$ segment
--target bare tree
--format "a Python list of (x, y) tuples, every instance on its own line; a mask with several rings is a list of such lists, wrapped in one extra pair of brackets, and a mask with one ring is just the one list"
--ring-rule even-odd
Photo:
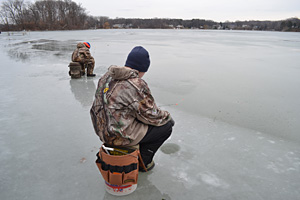
[(11, 23), (18, 26), (19, 28), (23, 29), (25, 28), (24, 23), (24, 12), (26, 8), (25, 7), (24, 0), (7, 0), (7, 1), (2, 3), (1, 10), (1, 14), (8, 23)]
[(1, 23), (2, 23), (6, 25), (10, 24), (9, 23), (9, 15), (7, 11), (3, 9), (1, 9), (0, 15)]

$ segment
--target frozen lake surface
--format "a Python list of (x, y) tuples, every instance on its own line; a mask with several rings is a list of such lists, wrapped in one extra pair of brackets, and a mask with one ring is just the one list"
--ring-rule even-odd
[[(142, 45), (150, 52), (151, 66), (144, 78), (148, 83), (157, 102), (162, 108), (170, 111), (176, 123), (172, 136), (160, 149), (155, 158), (156, 166), (151, 172), (140, 174), (137, 190), (132, 194), (120, 199), (153, 199), (248, 200), (280, 200), (284, 199), (295, 200), (300, 198), (300, 66), (300, 33), (184, 30), (90, 30), (86, 31), (65, 31), (0, 34), (0, 58), (1, 62), (0, 89), (0, 199), (6, 200), (19, 199), (42, 200), (89, 199), (119, 199), (105, 192), (103, 180), (94, 162), (96, 153), (101, 144), (93, 129), (89, 113), (98, 80), (111, 64), (123, 66), (130, 50), (137, 45)], [(71, 80), (68, 74), (68, 64), (76, 44), (81, 41), (91, 42), (91, 52), (96, 62), (95, 69), (96, 77)]]

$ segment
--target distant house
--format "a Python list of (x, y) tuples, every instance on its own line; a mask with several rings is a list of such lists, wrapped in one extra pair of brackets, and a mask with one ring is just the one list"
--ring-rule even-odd
[(124, 24), (114, 24), (113, 27), (115, 29), (124, 28)]
[(218, 29), (218, 25), (214, 25), (213, 24), (212, 29)]
[(133, 27), (133, 25), (131, 24), (114, 24), (112, 28), (115, 29), (125, 29), (123, 28), (128, 29)]
[(131, 24), (126, 24), (125, 28), (128, 29), (128, 28), (132, 28), (134, 26)]
[(183, 29), (185, 27), (182, 25), (177, 25), (176, 28), (179, 29)]
[(235, 29), (236, 28), (236, 24), (229, 24), (228, 27), (230, 30)]

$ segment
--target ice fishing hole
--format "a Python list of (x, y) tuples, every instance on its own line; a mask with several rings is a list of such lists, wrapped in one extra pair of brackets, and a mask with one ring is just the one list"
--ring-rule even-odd
[(168, 154), (172, 154), (178, 152), (180, 150), (180, 146), (174, 143), (167, 143), (163, 145), (162, 145), (160, 149), (163, 153)]

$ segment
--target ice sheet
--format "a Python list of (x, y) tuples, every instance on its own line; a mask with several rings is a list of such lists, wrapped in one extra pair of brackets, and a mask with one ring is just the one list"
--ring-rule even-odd
[[(81, 31), (32, 32), (8, 34), (3, 32), (0, 36), (1, 45), (0, 56), (1, 63), (0, 86), (0, 199), (120, 199), (105, 192), (104, 183), (94, 162), (96, 153), (101, 143), (94, 133), (90, 119), (89, 112), (98, 79), (111, 64), (123, 65), (129, 51), (136, 45), (142, 45), (150, 51), (151, 63), (149, 71), (144, 78), (148, 83), (157, 102), (162, 108), (170, 111), (176, 123), (172, 136), (161, 148), (155, 157), (156, 167), (149, 173), (140, 174), (137, 190), (132, 194), (121, 199), (254, 199), (299, 199), (300, 177), (299, 117), (300, 109), (299, 68), (300, 37), (298, 33), (221, 31), (181, 30), (91, 30)], [(92, 44), (91, 52), (96, 61), (95, 73), (97, 77), (71, 80), (68, 74), (68, 65), (73, 50), (79, 41), (88, 41)]]

